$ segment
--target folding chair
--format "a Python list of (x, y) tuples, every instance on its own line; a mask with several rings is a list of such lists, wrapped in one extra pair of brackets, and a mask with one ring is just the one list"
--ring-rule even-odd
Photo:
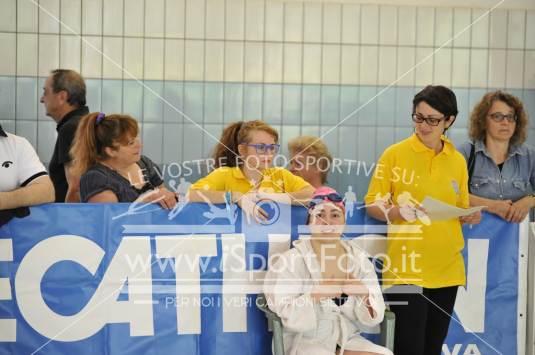
[[(283, 330), (282, 322), (279, 316), (269, 309), (266, 298), (264, 294), (258, 294), (256, 303), (258, 308), (265, 313), (267, 319), (269, 331), (273, 332), (273, 355), (284, 355)], [(384, 319), (380, 326), (380, 345), (385, 346), (393, 352), (394, 344), (395, 320), (395, 314), (389, 310), (385, 310)]]
[(284, 355), (283, 332), (283, 328), (281, 318), (274, 312), (269, 309), (265, 295), (261, 293), (257, 295), (257, 299), (256, 303), (258, 308), (265, 313), (267, 319), (268, 325), (268, 330), (273, 333), (273, 355)]

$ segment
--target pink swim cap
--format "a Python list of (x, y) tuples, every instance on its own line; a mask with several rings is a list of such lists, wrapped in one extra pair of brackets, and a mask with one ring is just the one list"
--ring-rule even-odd
[(321, 203), (330, 202), (339, 207), (345, 212), (345, 205), (343, 201), (343, 197), (334, 189), (330, 187), (326, 186), (321, 186), (315, 190), (312, 198), (309, 204), (309, 209)]

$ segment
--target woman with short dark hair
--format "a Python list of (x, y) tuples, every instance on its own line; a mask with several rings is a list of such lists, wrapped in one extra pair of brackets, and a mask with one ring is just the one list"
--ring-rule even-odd
[(422, 201), (428, 196), (454, 206), (465, 208), (469, 206), (467, 167), (464, 158), (443, 134), (454, 122), (458, 113), (455, 93), (443, 86), (427, 86), (414, 97), (412, 117), (415, 132), (410, 137), (387, 148), (379, 160), (365, 199), (368, 214), (375, 218), (395, 224), (396, 229), (389, 226), (387, 240), (387, 252), (388, 260), (383, 271), (383, 284), (387, 287), (386, 299), (393, 303), (389, 306), (396, 316), (395, 338), (394, 347), (396, 355), (440, 355), (448, 329), (458, 287), (466, 283), (464, 262), (461, 253), (464, 245), (461, 223), (478, 223), (481, 217), (479, 212), (469, 216), (444, 220), (430, 220), (421, 206)]

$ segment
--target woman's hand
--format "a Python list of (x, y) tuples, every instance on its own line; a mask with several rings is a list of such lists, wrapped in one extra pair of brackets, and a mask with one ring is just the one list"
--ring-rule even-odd
[(158, 202), (162, 208), (167, 209), (172, 209), (176, 206), (177, 202), (177, 195), (166, 188), (162, 186), (162, 187), (158, 188), (158, 195), (162, 198)]
[(149, 203), (158, 203), (162, 208), (166, 209), (170, 209), (174, 208), (177, 202), (176, 199), (176, 194), (168, 190), (164, 186), (160, 186), (141, 195), (139, 197), (136, 201), (140, 202)]
[(479, 224), (481, 220), (481, 213), (482, 212), (478, 211), (466, 216), (459, 217), (461, 224)]
[(400, 207), (396, 206), (392, 206), (387, 209), (385, 209), (385, 217), (388, 217), (388, 221), (391, 223), (402, 221), (405, 221), (400, 211)]
[(176, 194), (168, 190), (165, 187), (161, 186), (151, 191), (145, 196), (142, 198), (143, 202), (147, 202), (158, 203), (162, 208), (166, 209), (170, 209), (174, 208), (177, 202), (176, 199)]
[(414, 222), (418, 220), (426, 225), (430, 225), (431, 221), (427, 215), (425, 210), (422, 206), (416, 205), (408, 204), (402, 206), (398, 208), (398, 213), (402, 220), (406, 221), (410, 223)]
[(505, 219), (510, 222), (519, 223), (523, 221), (528, 214), (530, 210), (533, 206), (533, 198), (530, 196), (526, 196), (521, 199), (513, 203), (510, 208), (507, 214)]
[(340, 281), (332, 280), (323, 280), (319, 285), (315, 285), (311, 293), (311, 297), (316, 301), (320, 301), (323, 299), (330, 299), (340, 297), (343, 292), (342, 289), (343, 286)]
[(363, 302), (372, 318), (376, 317), (376, 313), (371, 305), (370, 300), (370, 295), (368, 287), (363, 283), (360, 280), (349, 278), (344, 281), (343, 292), (344, 293), (351, 296), (357, 296), (362, 297), (360, 302)]
[(268, 217), (267, 212), (261, 208), (257, 206), (258, 198), (257, 194), (255, 192), (251, 192), (244, 194), (238, 192), (234, 192), (232, 197), (235, 203), (241, 208), (245, 215), (248, 224), (252, 223), (251, 222), (251, 216), (258, 222), (267, 221)]
[(343, 293), (347, 294), (348, 295), (361, 296), (365, 296), (369, 295), (369, 291), (367, 286), (359, 280), (350, 278), (349, 278), (345, 280), (344, 281), (342, 289)]
[(492, 200), (492, 203), (489, 203), (488, 209), (488, 212), (492, 213), (499, 216), (500, 217), (505, 220), (507, 220), (507, 216), (510, 210), (512, 204), (512, 200)]

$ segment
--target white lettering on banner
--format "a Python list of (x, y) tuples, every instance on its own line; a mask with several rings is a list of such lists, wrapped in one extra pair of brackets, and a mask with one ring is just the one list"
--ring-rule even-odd
[[(151, 256), (149, 237), (124, 237), (121, 242), (102, 280), (90, 301), (79, 313), (69, 316), (60, 315), (51, 310), (45, 302), (41, 293), (41, 281), (48, 268), (61, 261), (72, 261), (81, 265), (94, 275), (105, 254), (104, 250), (91, 240), (79, 236), (69, 235), (60, 235), (41, 241), (26, 254), (19, 266), (15, 283), (15, 290), (20, 311), (24, 318), (36, 331), (49, 338), (61, 341), (78, 341), (92, 336), (108, 323), (130, 323), (130, 336), (142, 336), (153, 335), (152, 293), (135, 292), (135, 288), (151, 288), (151, 268), (131, 268), (127, 261), (137, 255)], [(129, 295), (128, 301), (116, 301), (127, 279)]]
[[(157, 258), (175, 258), (176, 291), (177, 331), (178, 334), (201, 334), (201, 327), (200, 280), (199, 262), (200, 257), (217, 256), (217, 250), (216, 237), (214, 234), (204, 235), (197, 234), (189, 236), (160, 236), (156, 237), (156, 250)], [(193, 258), (196, 262), (189, 264), (187, 263)]]
[(455, 344), (451, 352), (447, 344), (443, 344), (442, 351), (444, 355), (459, 355), (460, 349), (461, 351), (462, 344)]
[[(152, 286), (150, 242), (149, 237), (124, 237), (95, 293), (81, 312), (75, 315), (65, 316), (56, 313), (44, 302), (40, 287), (45, 273), (55, 264), (61, 261), (70, 261), (78, 263), (94, 275), (104, 256), (104, 251), (94, 242), (85, 238), (67, 235), (53, 237), (39, 243), (25, 256), (19, 268), (16, 287), (21, 312), (30, 325), (45, 336), (63, 341), (76, 341), (92, 336), (108, 323), (130, 323), (132, 336), (154, 335), (152, 315)], [(217, 256), (216, 235), (175, 236), (159, 236), (155, 237), (157, 258), (173, 258), (176, 276), (176, 294), (178, 334), (201, 334), (200, 293), (200, 263), (203, 270), (207, 269), (206, 260), (199, 260), (203, 256)], [(244, 301), (245, 292), (237, 294), (235, 284), (241, 285), (251, 276), (261, 284), (267, 265), (265, 259), (259, 270), (246, 270), (245, 253), (245, 236), (241, 234), (224, 234), (222, 240), (221, 269), (223, 273), (223, 331), (228, 332), (247, 332), (247, 308), (251, 305)], [(290, 245), (291, 235), (268, 235), (270, 258), (288, 249)], [(116, 301), (128, 281), (128, 302)]]
[(233, 294), (227, 290), (237, 283), (243, 283), (247, 278), (245, 255), (245, 238), (244, 234), (225, 234), (221, 236), (222, 246), (222, 267), (224, 278), (222, 287), (223, 299), (223, 332), (247, 332), (247, 307), (238, 301), (246, 295), (243, 293), (237, 294)]
[(444, 355), (481, 355), (481, 353), (478, 348), (476, 344), (468, 344), (462, 353), (461, 352), (463, 344), (455, 344), (451, 352), (447, 345), (448, 344), (443, 344), (442, 351)]
[(476, 344), (468, 344), (463, 355), (481, 355), (481, 353), (478, 348)]
[(255, 264), (258, 269), (250, 270), (246, 270), (245, 249), (246, 246), (244, 234), (225, 234), (221, 235), (222, 245), (223, 295), (223, 332), (247, 332), (247, 309), (250, 305), (243, 300), (248, 300), (245, 292), (239, 293), (231, 293), (231, 289), (235, 290), (237, 285), (243, 284), (244, 280), (249, 280), (262, 288), (263, 280), (269, 263), (273, 262), (277, 256), (290, 248), (291, 234), (268, 234), (268, 260), (257, 254), (250, 255), (249, 260), (250, 268), (257, 260), (261, 265)]
[[(0, 319), (0, 342), (16, 342), (16, 319)], [(13, 260), (13, 254), (12, 239), (0, 239), (0, 262), (8, 262)], [(0, 300), (12, 300), (11, 291), (10, 278), (0, 278)]]
[[(98, 309), (103, 319), (108, 321), (104, 323), (130, 323), (130, 336), (147, 336), (154, 335), (152, 295), (152, 267), (142, 267), (132, 268), (128, 262), (132, 256), (139, 255), (151, 257), (150, 237), (146, 236), (137, 237), (124, 237), (121, 242), (106, 271), (101, 282), (89, 303), (90, 309)], [(128, 301), (117, 301), (125, 281), (128, 282)], [(145, 290), (149, 288), (150, 292), (136, 292), (137, 289)]]
[(56, 336), (66, 328), (80, 320), (76, 326), (70, 328), (59, 336), (61, 340), (72, 341), (85, 338), (95, 333), (103, 326), (102, 321), (91, 318), (82, 319), (87, 313), (87, 309), (75, 315), (69, 316), (60, 315), (52, 311), (45, 302), (41, 293), (41, 280), (48, 269), (58, 262), (67, 260), (78, 263), (94, 275), (105, 253), (97, 244), (88, 239), (70, 235), (62, 235), (43, 240), (36, 245), (25, 255), (18, 268), (15, 284), (15, 291), (20, 312), (25, 319), (36, 331), (49, 338)]
[(485, 298), (486, 292), (487, 278), (489, 239), (468, 239), (468, 257), (466, 290), (463, 286), (458, 288), (457, 298), (454, 309), (465, 331), (475, 333), (480, 333), (485, 331)]

